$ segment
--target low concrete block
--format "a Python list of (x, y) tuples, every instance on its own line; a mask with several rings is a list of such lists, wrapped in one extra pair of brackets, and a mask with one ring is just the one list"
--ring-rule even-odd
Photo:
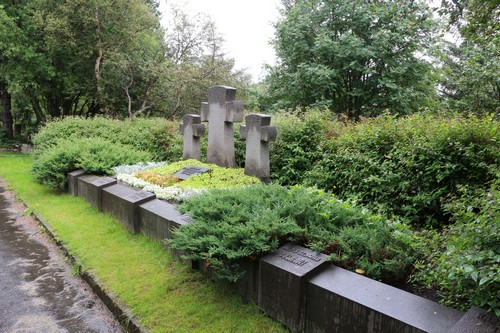
[(75, 171), (68, 173), (67, 180), (67, 189), (68, 193), (74, 196), (78, 196), (78, 178), (86, 174), (84, 170), (75, 170)]
[(244, 300), (252, 302), (256, 304), (258, 303), (259, 272), (259, 260), (252, 261), (248, 260), (240, 263), (240, 269), (245, 272), (243, 276), (238, 280), (234, 284), (235, 290)]
[(117, 218), (125, 225), (127, 229), (133, 233), (136, 233), (140, 231), (139, 213), (139, 206), (147, 202), (156, 198), (156, 195), (150, 192), (142, 190), (136, 190), (123, 184), (117, 184), (107, 187), (102, 190), (102, 210), (107, 213)]
[(94, 207), (101, 211), (102, 211), (102, 203), (101, 196), (103, 188), (113, 185), (117, 183), (116, 179), (109, 177), (101, 177), (93, 175), (83, 175), (78, 178), (78, 196), (86, 200)]
[(468, 311), (464, 315), (452, 328), (452, 329), (446, 333), (472, 333), (470, 332), (479, 333), (496, 333), (500, 332), (500, 318), (493, 313), (489, 313), (477, 307), (473, 307)]
[(325, 260), (327, 256), (293, 244), (287, 244), (276, 251), (260, 259), (259, 278), (258, 305), (271, 317), (277, 320), (285, 325), (294, 332), (300, 332), (304, 329), (305, 317), (306, 291), (307, 280), (319, 272), (329, 264)]
[(161, 241), (171, 238), (171, 230), (180, 226), (190, 223), (191, 219), (186, 215), (181, 213), (172, 205), (167, 202), (161, 200), (155, 199), (140, 205), (139, 207), (140, 217), (140, 230), (151, 239)]
[(404, 291), (335, 266), (331, 266), (309, 281), (307, 288), (307, 303), (305, 333), (338, 332), (363, 333), (369, 332), (378, 333), (398, 333), (447, 332), (462, 317), (462, 313), (458, 311)]

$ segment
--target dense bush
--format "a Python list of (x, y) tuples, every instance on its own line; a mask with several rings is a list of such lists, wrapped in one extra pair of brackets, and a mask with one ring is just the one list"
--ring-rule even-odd
[(272, 147), (271, 156), (272, 178), (280, 184), (306, 184), (333, 191), (342, 198), (354, 198), (371, 209), (406, 218), (416, 225), (437, 226), (449, 220), (449, 216), (443, 208), (443, 204), (450, 195), (456, 194), (458, 186), (466, 184), (472, 187), (482, 188), (494, 178), (500, 161), (500, 127), (498, 122), (489, 118), (479, 118), (456, 115), (444, 115), (418, 114), (403, 118), (385, 116), (352, 124), (329, 120), (320, 113), (313, 112), (304, 116), (286, 115), (283, 119), (277, 118), (278, 139)]
[(179, 126), (179, 122), (173, 122), (160, 118), (138, 118), (131, 121), (116, 120), (102, 117), (89, 118), (71, 117), (66, 117), (62, 119), (57, 119), (46, 124), (33, 139), (34, 147), (34, 156), (36, 157), (42, 154), (46, 149), (55, 145), (59, 139), (78, 138), (90, 138), (94, 137), (104, 139), (112, 142), (130, 146), (138, 150), (149, 152), (153, 160), (159, 161), (166, 160), (171, 161), (180, 160), (182, 157), (182, 136), (178, 134)]
[(380, 217), (369, 214), (324, 192), (297, 187), (290, 189), (276, 185), (257, 185), (239, 189), (225, 190), (211, 190), (200, 196), (193, 197), (180, 206), (180, 210), (192, 216), (197, 222), (182, 227), (174, 231), (174, 238), (169, 243), (175, 248), (186, 252), (188, 258), (195, 260), (204, 260), (208, 266), (212, 266), (219, 277), (235, 281), (241, 274), (238, 267), (240, 260), (248, 259), (255, 260), (262, 255), (290, 241), (305, 245), (315, 250), (327, 253), (335, 264), (353, 270), (357, 268), (364, 269), (369, 277), (389, 281), (393, 281), (405, 278), (412, 259), (406, 229), (388, 225), (386, 221)]
[(96, 174), (113, 174), (112, 167), (125, 164), (133, 164), (142, 161), (147, 161), (151, 159), (151, 154), (139, 151), (130, 146), (123, 145), (99, 138), (72, 138), (64, 140), (59, 138), (56, 144), (44, 150), (43, 154), (39, 155), (33, 164), (32, 172), (36, 180), (53, 188), (64, 189), (66, 183), (67, 173), (81, 168), (89, 173)]
[(478, 192), (462, 189), (463, 196), (446, 207), (452, 215), (455, 223), (440, 233), (436, 231), (422, 232), (417, 238), (416, 244), (421, 257), (416, 266), (417, 270), (412, 280), (428, 286), (439, 288), (445, 304), (464, 309), (471, 305), (475, 305), (494, 312), (500, 317), (500, 302), (498, 298), (500, 291), (500, 177), (487, 192)]

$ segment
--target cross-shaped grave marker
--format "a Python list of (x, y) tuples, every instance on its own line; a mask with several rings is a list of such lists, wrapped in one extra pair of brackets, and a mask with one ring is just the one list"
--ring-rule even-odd
[(242, 122), (244, 113), (243, 110), (243, 103), (239, 101), (235, 101), (236, 89), (231, 87), (223, 86), (215, 86), (208, 89), (208, 103), (202, 103), (201, 114), (201, 121), (209, 123), (208, 128), (209, 132), (208, 139), (207, 159), (208, 163), (212, 163), (224, 167), (235, 167), (235, 152), (234, 143), (233, 122)]
[(201, 116), (192, 114), (188, 114), (183, 116), (183, 122), (180, 126), (180, 133), (184, 135), (183, 154), (183, 160), (192, 159), (200, 160), (201, 156), (200, 137), (204, 135), (205, 131), (205, 126), (201, 122)]
[(270, 180), (269, 142), (276, 139), (277, 131), (275, 126), (270, 126), (271, 120), (271, 116), (260, 114), (251, 114), (245, 117), (246, 125), (240, 127), (240, 134), (241, 138), (246, 140), (245, 174), (248, 175), (257, 177), (267, 184)]

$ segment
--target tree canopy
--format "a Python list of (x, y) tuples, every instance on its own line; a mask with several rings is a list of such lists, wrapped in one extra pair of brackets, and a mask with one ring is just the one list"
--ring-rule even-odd
[(276, 25), (274, 45), (279, 62), (277, 66), (271, 69), (267, 84), (270, 90), (270, 101), (277, 107), (293, 108), (313, 105), (326, 107), (337, 113), (342, 113), (354, 118), (364, 115), (376, 115), (387, 109), (399, 113), (409, 113), (427, 105), (436, 97), (431, 64), (425, 55), (432, 45), (435, 24), (428, 6), (421, 1), (406, 0), (396, 1), (391, 0), (377, 1), (355, 0), (297, 0), (286, 2), (286, 8), (282, 12), (284, 16)]

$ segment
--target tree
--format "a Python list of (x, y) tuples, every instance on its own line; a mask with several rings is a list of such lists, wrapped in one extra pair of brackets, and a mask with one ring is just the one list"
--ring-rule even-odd
[(277, 66), (271, 69), (267, 81), (270, 96), (275, 108), (290, 108), (312, 106), (328, 107), (332, 112), (345, 114), (355, 119), (362, 115), (376, 115), (387, 109), (396, 113), (410, 113), (430, 104), (436, 97), (432, 67), (426, 52), (431, 48), (436, 24), (427, 5), (418, 0), (384, 0), (378, 1), (356, 0), (299, 0), (285, 2), (284, 16), (276, 25), (274, 45), (279, 62)]

